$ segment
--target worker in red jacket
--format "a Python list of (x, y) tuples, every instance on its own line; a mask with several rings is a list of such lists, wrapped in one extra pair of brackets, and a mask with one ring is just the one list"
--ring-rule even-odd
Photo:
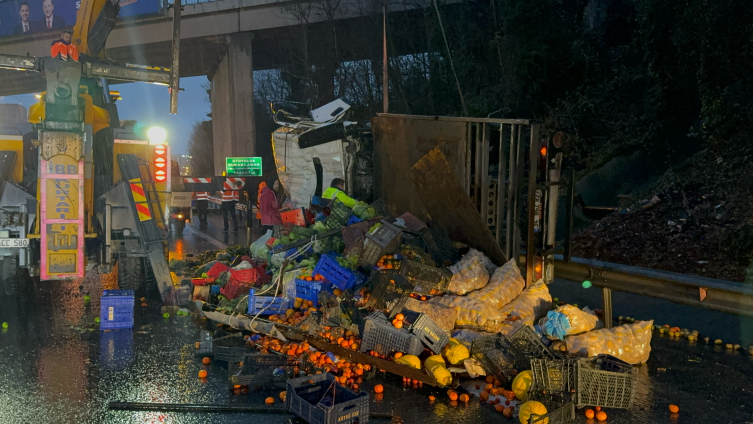
[(79, 56), (77, 48), (71, 41), (72, 36), (71, 32), (66, 30), (62, 32), (60, 38), (52, 43), (51, 50), (51, 57), (54, 58), (58, 57), (63, 60), (67, 60), (70, 58), (78, 63)]
[(261, 219), (262, 229), (265, 233), (268, 230), (272, 230), (272, 225), (282, 225), (282, 219), (280, 213), (280, 205), (278, 201), (276, 192), (280, 190), (280, 183), (277, 177), (271, 177), (267, 182), (267, 186), (262, 189), (259, 200)]

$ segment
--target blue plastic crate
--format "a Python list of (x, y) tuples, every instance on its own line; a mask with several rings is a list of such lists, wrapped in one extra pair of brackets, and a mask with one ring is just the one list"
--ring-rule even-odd
[(310, 202), (314, 205), (325, 208), (329, 206), (331, 199), (324, 199), (318, 196), (312, 196), (312, 201)]
[(255, 289), (250, 289), (248, 300), (248, 315), (254, 315), (258, 314), (263, 310), (263, 314), (268, 315), (276, 314), (284, 312), (288, 309), (289, 305), (288, 301), (284, 298), (271, 296), (255, 296)]
[(133, 332), (129, 330), (116, 330), (112, 331), (100, 331), (100, 348), (99, 365), (106, 369), (115, 371), (125, 369), (132, 363), (134, 354), (133, 351)]
[(351, 215), (346, 224), (346, 226), (349, 226), (356, 223), (362, 222), (362, 219), (359, 218), (355, 215)]
[(221, 287), (218, 285), (212, 285), (210, 289), (210, 294), (217, 295), (219, 295)]
[(133, 328), (134, 322), (133, 312), (134, 308), (134, 290), (104, 290), (100, 302), (100, 330), (117, 329), (128, 329)]
[(347, 290), (359, 284), (364, 280), (364, 276), (359, 272), (342, 267), (337, 261), (335, 256), (331, 254), (323, 254), (316, 266), (313, 272), (313, 275), (319, 274), (338, 288), (342, 290)]
[(322, 290), (323, 286), (321, 281), (308, 281), (300, 279), (296, 279), (295, 281), (296, 297), (313, 302), (314, 306), (318, 306), (318, 293)]

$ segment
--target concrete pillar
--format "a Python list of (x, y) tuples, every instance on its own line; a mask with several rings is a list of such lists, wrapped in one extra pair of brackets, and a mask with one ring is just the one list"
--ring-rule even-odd
[(227, 51), (214, 72), (209, 75), (211, 86), (210, 95), (212, 110), (214, 154), (214, 163), (215, 175), (221, 175), (225, 168), (225, 157), (243, 157), (256, 156), (256, 131), (254, 115), (254, 96), (252, 50), (253, 33), (240, 33), (227, 36)]

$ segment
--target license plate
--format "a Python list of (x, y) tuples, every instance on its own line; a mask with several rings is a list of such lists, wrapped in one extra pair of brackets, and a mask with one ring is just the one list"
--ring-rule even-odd
[(0, 248), (23, 248), (28, 247), (29, 241), (28, 239), (12, 238), (5, 238), (0, 240)]

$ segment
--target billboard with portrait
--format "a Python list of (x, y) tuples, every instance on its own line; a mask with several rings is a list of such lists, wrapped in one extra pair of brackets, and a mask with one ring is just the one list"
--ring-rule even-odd
[[(0, 0), (0, 37), (54, 31), (59, 31), (64, 28), (71, 27), (75, 24), (77, 12), (82, 0)], [(119, 18), (154, 13), (159, 11), (160, 0), (120, 0), (121, 8)]]

